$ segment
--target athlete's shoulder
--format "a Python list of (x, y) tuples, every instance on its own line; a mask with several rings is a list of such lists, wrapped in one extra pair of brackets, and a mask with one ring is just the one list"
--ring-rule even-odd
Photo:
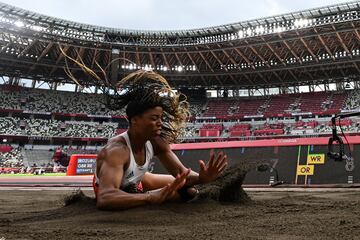
[(118, 135), (113, 137), (109, 139), (108, 140), (108, 141), (107, 145), (115, 144), (119, 143), (120, 144), (122, 143), (126, 145), (126, 141), (124, 137), (122, 135)]
[(169, 143), (168, 143), (159, 136), (155, 137), (156, 138), (151, 139), (151, 143), (153, 147), (154, 151), (154, 155), (160, 154), (161, 153), (166, 152), (171, 150)]
[(122, 141), (109, 141), (100, 151), (98, 155), (98, 159), (104, 160), (108, 162), (109, 161), (114, 161), (119, 162), (119, 159), (122, 159), (124, 163), (125, 162), (128, 161), (130, 155), (130, 151), (127, 145)]

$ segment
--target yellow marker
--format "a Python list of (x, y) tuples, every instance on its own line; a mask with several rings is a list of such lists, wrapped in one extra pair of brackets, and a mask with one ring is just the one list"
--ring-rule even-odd
[(297, 168), (297, 175), (304, 175), (302, 176), (313, 175), (314, 173), (314, 165), (298, 165)]
[(309, 154), (307, 157), (307, 164), (324, 164), (325, 162), (325, 154)]

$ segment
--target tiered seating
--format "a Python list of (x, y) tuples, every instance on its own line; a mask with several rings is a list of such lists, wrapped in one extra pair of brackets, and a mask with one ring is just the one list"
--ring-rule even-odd
[(205, 124), (200, 128), (199, 133), (200, 137), (219, 137), (221, 134), (223, 130), (223, 125), (221, 124)]
[(259, 111), (260, 107), (264, 105), (266, 101), (266, 99), (242, 99), (237, 101), (236, 101), (233, 107), (235, 111), (233, 113), (234, 116), (252, 116), (262, 114), (262, 113), (263, 112)]
[(310, 121), (306, 122), (299, 120), (301, 121), (297, 121), (295, 124), (296, 129), (311, 128), (316, 128), (314, 127), (318, 126), (318, 122), (316, 121)]
[(23, 156), (20, 148), (12, 148), (12, 150), (7, 152), (0, 152), (0, 167), (3, 168), (16, 168), (22, 167), (24, 166), (23, 161)]
[(53, 154), (53, 152), (46, 150), (39, 150), (28, 149), (24, 150), (24, 165), (27, 167), (51, 167), (53, 166), (53, 162), (51, 161)]
[(345, 101), (344, 108), (342, 109), (347, 110), (360, 109), (360, 90), (355, 90), (351, 92), (348, 97)]
[(312, 93), (304, 93), (300, 95), (299, 104), (298, 109), (299, 107), (300, 112), (308, 112), (317, 113), (325, 110), (324, 106), (324, 102), (329, 98), (329, 94), (325, 92), (314, 92)]
[(236, 124), (229, 128), (230, 134), (231, 137), (242, 136), (251, 136), (251, 125), (249, 124)]
[(196, 127), (192, 126), (187, 126), (185, 130), (184, 135), (181, 137), (185, 138), (189, 138), (193, 137), (197, 135), (198, 129)]
[(342, 108), (346, 99), (346, 97), (345, 93), (334, 93), (332, 97), (330, 106), (328, 107), (328, 111), (334, 113), (338, 113)]
[(265, 116), (276, 116), (280, 115), (280, 116), (288, 112), (288, 113), (292, 111), (293, 109), (293, 105), (299, 96), (298, 94), (285, 94), (287, 95), (272, 96), (269, 103), (269, 106), (264, 113)]
[(52, 137), (68, 137), (91, 138), (108, 138), (114, 136), (117, 127), (117, 123), (106, 123), (100, 124), (96, 122), (70, 121), (62, 122), (57, 120), (35, 119), (23, 119), (7, 117), (5, 118), (0, 118), (0, 134), (5, 135), (20, 135), (29, 136)]
[(257, 129), (253, 131), (254, 136), (271, 135), (280, 135), (284, 134), (284, 125), (283, 123), (279, 123), (277, 124), (265, 124), (263, 129)]
[(190, 116), (193, 117), (198, 117), (202, 115), (203, 106), (205, 105), (205, 102), (199, 100), (195, 100), (190, 102), (189, 101), (190, 107)]
[(20, 119), (16, 118), (12, 118), (8, 117), (9, 118), (0, 118), (0, 134), (5, 135), (20, 135), (22, 134), (22, 130), (20, 128), (19, 123)]
[(105, 102), (104, 96), (100, 94), (92, 94), (78, 93), (37, 89), (21, 88), (20, 91), (10, 91), (4, 90), (4, 86), (0, 86), (2, 89), (0, 92), (0, 109), (21, 109), (26, 111), (39, 112), (59, 112), (69, 114), (69, 113), (78, 114), (103, 115), (124, 115), (124, 110), (118, 111), (112, 111), (106, 108), (101, 102)]
[(202, 115), (205, 117), (209, 117), (228, 116), (229, 114), (229, 110), (232, 105), (233, 107), (234, 101), (228, 100), (218, 101), (220, 100), (209, 100), (205, 113)]
[[(354, 122), (350, 119), (341, 119), (339, 123), (338, 119), (336, 122), (336, 125), (341, 126), (351, 126), (353, 123)], [(328, 126), (332, 126), (332, 122), (328, 122), (327, 126), (328, 124)]]

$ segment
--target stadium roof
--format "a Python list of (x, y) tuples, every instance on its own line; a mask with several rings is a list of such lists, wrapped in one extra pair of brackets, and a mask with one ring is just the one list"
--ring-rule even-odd
[[(72, 57), (77, 58), (81, 57), (88, 66), (95, 67), (97, 62), (104, 68), (110, 64), (108, 73), (114, 81), (128, 72), (138, 69), (151, 69), (161, 72), (176, 86), (196, 86), (245, 88), (249, 87), (299, 85), (308, 82), (337, 81), (342, 78), (359, 78), (360, 72), (358, 64), (360, 57), (360, 36), (359, 31), (360, 1), (346, 3), (231, 24), (197, 29), (170, 31), (157, 31), (117, 29), (83, 24), (42, 15), (5, 4), (0, 3), (0, 72), (6, 76), (13, 76), (50, 81), (69, 81), (63, 70), (64, 64), (64, 56), (59, 49), (59, 45)], [(72, 71), (86, 82), (86, 78), (75, 65), (70, 65)]]

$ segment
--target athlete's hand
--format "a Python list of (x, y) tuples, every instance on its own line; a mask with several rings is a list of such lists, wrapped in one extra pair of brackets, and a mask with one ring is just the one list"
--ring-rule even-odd
[(151, 191), (148, 192), (149, 196), (148, 201), (153, 204), (158, 204), (162, 203), (171, 198), (176, 194), (177, 194), (177, 191), (185, 185), (187, 176), (189, 175), (191, 170), (187, 168), (187, 170), (177, 175), (173, 182), (162, 188), (157, 190)]
[(222, 151), (216, 154), (214, 150), (210, 150), (210, 159), (207, 165), (205, 164), (203, 160), (199, 160), (200, 167), (199, 176), (199, 182), (202, 183), (207, 183), (215, 180), (226, 167), (228, 163), (227, 159), (227, 155), (225, 155)]

